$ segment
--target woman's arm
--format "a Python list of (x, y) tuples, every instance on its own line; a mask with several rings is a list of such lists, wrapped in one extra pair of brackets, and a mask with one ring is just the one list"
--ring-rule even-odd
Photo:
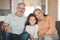
[(52, 17), (48, 16), (47, 19), (49, 26), (49, 28), (47, 32), (45, 33), (48, 34), (54, 34), (54, 33), (56, 30), (55, 25), (55, 21)]

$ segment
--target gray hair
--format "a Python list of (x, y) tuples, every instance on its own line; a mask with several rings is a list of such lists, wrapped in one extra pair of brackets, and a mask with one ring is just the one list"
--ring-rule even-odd
[(22, 3), (18, 3), (17, 6), (23, 4), (25, 7), (25, 3), (21, 2)]

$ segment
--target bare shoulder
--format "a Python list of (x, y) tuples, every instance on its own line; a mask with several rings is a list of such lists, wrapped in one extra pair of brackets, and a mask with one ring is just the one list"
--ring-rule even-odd
[(55, 19), (53, 17), (48, 15), (47, 17), (46, 15), (46, 19)]
[(51, 21), (55, 21), (55, 19), (54, 18), (50, 16), (46, 16), (46, 20)]
[(52, 18), (54, 17), (52, 17), (48, 15), (49, 16), (46, 16), (47, 19)]

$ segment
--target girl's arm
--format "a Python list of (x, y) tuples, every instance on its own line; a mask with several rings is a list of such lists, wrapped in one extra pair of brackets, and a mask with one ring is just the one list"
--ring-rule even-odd
[(26, 26), (26, 27), (25, 31), (29, 33), (30, 35), (30, 39), (33, 40), (34, 40), (34, 38), (29, 29), (30, 29), (29, 26)]

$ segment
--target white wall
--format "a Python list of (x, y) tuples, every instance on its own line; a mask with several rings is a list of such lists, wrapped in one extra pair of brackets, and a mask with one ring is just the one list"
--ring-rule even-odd
[(58, 0), (58, 21), (60, 21), (60, 0)]

